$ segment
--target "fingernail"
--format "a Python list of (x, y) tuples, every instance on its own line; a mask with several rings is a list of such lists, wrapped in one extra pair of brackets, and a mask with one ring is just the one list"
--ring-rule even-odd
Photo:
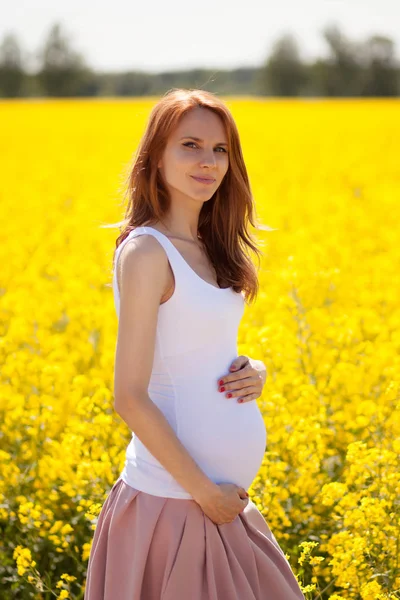
[(233, 394), (229, 393), (227, 395), (228, 398), (232, 397), (232, 395)]

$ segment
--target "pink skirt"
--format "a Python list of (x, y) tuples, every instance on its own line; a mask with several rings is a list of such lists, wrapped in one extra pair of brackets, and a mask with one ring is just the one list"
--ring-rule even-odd
[(304, 600), (304, 596), (284, 554), (261, 513), (251, 499), (242, 512), (230, 523), (218, 525), (208, 518), (194, 500), (159, 497), (135, 489), (119, 478), (114, 484), (101, 509), (94, 534), (89, 559), (84, 600)]

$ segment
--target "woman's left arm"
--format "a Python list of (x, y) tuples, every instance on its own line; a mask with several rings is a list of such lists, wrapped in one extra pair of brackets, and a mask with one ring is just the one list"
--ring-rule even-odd
[(236, 397), (238, 402), (245, 402), (253, 400), (261, 396), (263, 388), (266, 382), (267, 372), (265, 364), (261, 360), (253, 359), (244, 355), (239, 355), (232, 363), (229, 369), (229, 374), (225, 375), (218, 380), (218, 388), (221, 393), (225, 393), (226, 398), (231, 398)]

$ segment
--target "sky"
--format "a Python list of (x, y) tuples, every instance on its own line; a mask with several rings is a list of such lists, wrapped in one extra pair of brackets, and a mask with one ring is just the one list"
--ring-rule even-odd
[(41, 47), (53, 24), (60, 23), (73, 48), (84, 56), (87, 64), (95, 70), (111, 71), (140, 70), (151, 72), (201, 67), (210, 68), (231, 68), (247, 66), (259, 66), (269, 54), (274, 42), (283, 34), (290, 33), (296, 36), (303, 61), (327, 56), (327, 46), (322, 34), (324, 27), (335, 23), (349, 40), (362, 41), (372, 34), (389, 36), (395, 43), (396, 57), (400, 58), (400, 0), (280, 0), (273, 2), (266, 0), (138, 0), (70, 0), (62, 2), (51, 0), (1, 0), (0, 43), (5, 33), (15, 33), (33, 71), (36, 67), (35, 55)]

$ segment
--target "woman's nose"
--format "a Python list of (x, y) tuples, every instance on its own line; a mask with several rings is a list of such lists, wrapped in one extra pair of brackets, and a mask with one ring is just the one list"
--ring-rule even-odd
[(203, 165), (211, 166), (215, 166), (216, 162), (216, 160), (215, 156), (213, 152), (209, 153), (204, 153), (202, 156), (200, 160), (200, 164)]

